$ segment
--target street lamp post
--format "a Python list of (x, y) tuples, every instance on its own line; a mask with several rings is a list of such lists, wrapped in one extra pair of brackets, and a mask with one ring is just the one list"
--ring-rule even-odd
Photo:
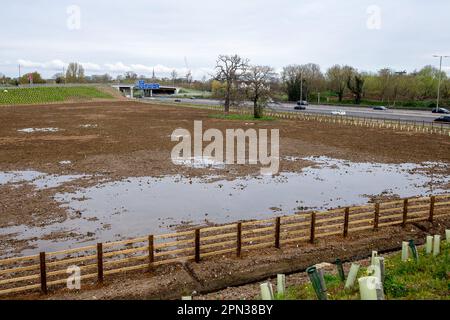
[(433, 57), (440, 58), (439, 78), (438, 86), (437, 101), (436, 107), (436, 111), (439, 112), (440, 94), (441, 81), (442, 75), (442, 64), (443, 58), (449, 58), (450, 56), (438, 55), (433, 55)]
[[(396, 83), (394, 87), (394, 101), (393, 105), (394, 107), (396, 106), (396, 102), (397, 98), (398, 88), (399, 85), (396, 80)], [(401, 76), (406, 74), (407, 73), (405, 69), (405, 71), (399, 71), (394, 73), (399, 77), (401, 77)]]
[(303, 72), (301, 72), (300, 75), (300, 103), (302, 106), (303, 96)]

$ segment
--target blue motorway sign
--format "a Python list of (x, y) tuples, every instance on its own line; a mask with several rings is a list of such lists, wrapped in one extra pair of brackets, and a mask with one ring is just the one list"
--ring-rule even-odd
[(156, 83), (145, 83), (145, 81), (143, 80), (139, 80), (136, 84), (139, 89), (146, 89), (155, 90), (160, 89), (160, 85)]

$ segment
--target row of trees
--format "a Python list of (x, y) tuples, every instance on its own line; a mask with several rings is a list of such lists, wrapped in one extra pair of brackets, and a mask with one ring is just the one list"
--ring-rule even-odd
[[(409, 74), (404, 71), (398, 72), (388, 68), (382, 69), (376, 73), (360, 72), (356, 69), (347, 65), (335, 65), (331, 67), (323, 74), (317, 64), (306, 64), (283, 67), (282, 80), (289, 100), (292, 101), (310, 98), (311, 94), (324, 93), (330, 96), (336, 96), (337, 101), (341, 102), (347, 97), (353, 98), (355, 103), (359, 104), (362, 98), (370, 100), (374, 100), (394, 104), (398, 101), (415, 101), (436, 98), (439, 75), (439, 70), (432, 66), (427, 66), (418, 71), (415, 71)], [(441, 88), (444, 100), (450, 98), (450, 81), (445, 72), (441, 72), (441, 76), (443, 80)], [(301, 81), (303, 81), (303, 97), (300, 97), (300, 93)]]
[[(280, 74), (276, 74), (272, 67), (251, 65), (248, 59), (235, 55), (220, 55), (217, 60), (214, 74), (210, 75), (211, 79), (193, 80), (190, 70), (186, 75), (179, 76), (175, 69), (168, 77), (156, 78), (154, 74), (149, 78), (131, 71), (118, 76), (114, 79), (108, 74), (86, 76), (83, 66), (77, 62), (70, 63), (65, 72), (54, 75), (53, 80), (58, 83), (72, 83), (91, 82), (109, 83), (113, 81), (128, 82), (132, 83), (139, 79), (157, 82), (166, 85), (187, 86), (193, 89), (204, 91), (212, 91), (213, 96), (225, 99), (225, 109), (229, 110), (230, 105), (244, 99), (250, 99), (255, 105), (262, 104), (271, 97), (291, 101), (316, 99), (319, 93), (322, 99), (327, 99), (331, 102), (340, 102), (351, 100), (358, 105), (363, 100), (375, 100), (391, 105), (402, 102), (430, 100), (436, 97), (438, 84), (439, 70), (432, 66), (426, 66), (420, 70), (409, 73), (396, 71), (389, 68), (382, 69), (377, 72), (361, 72), (352, 66), (344, 65), (334, 65), (323, 72), (318, 64), (311, 63), (300, 65), (288, 65), (281, 70)], [(32, 83), (46, 83), (38, 72), (23, 75), (19, 78), (9, 78), (0, 74), (0, 83), (7, 85), (28, 84), (32, 78)], [(445, 72), (442, 72), (441, 93), (443, 100), (450, 100), (450, 81)]]
[(214, 80), (217, 81), (212, 85), (215, 95), (224, 97), (224, 104), (225, 112), (229, 112), (230, 105), (240, 100), (241, 96), (253, 101), (254, 116), (259, 119), (262, 115), (262, 111), (266, 103), (277, 90), (285, 90), (289, 101), (303, 100), (307, 100), (311, 92), (320, 92), (327, 84), (338, 96), (341, 102), (347, 89), (354, 95), (355, 103), (360, 103), (363, 94), (364, 80), (363, 76), (354, 69), (348, 66), (334, 66), (328, 70), (325, 77), (317, 64), (295, 65), (290, 65), (284, 68), (281, 75), (281, 79), (277, 77), (274, 69), (268, 66), (256, 65), (250, 65), (249, 60), (236, 55), (220, 55), (216, 63)]
[(344, 100), (351, 100), (356, 104), (360, 104), (363, 100), (372, 100), (392, 105), (400, 101), (405, 102), (431, 100), (436, 99), (439, 77), (442, 77), (441, 96), (444, 100), (450, 99), (450, 80), (444, 71), (439, 75), (439, 70), (432, 66), (426, 66), (420, 70), (409, 73), (403, 71), (397, 72), (389, 68), (382, 69), (375, 73), (365, 72), (359, 72), (356, 68), (346, 65), (335, 65), (322, 72), (319, 65), (311, 63), (300, 65), (289, 65), (283, 68), (279, 77), (271, 67), (249, 65), (249, 60), (236, 55), (220, 55), (216, 63), (215, 72), (211, 87), (214, 96), (224, 98), (225, 112), (228, 112), (230, 104), (237, 103), (239, 97), (244, 96), (252, 101), (256, 110), (258, 105), (272, 97), (285, 98), (290, 101), (309, 100), (321, 97), (331, 102), (344, 102)]
[(229, 112), (231, 104), (242, 97), (247, 98), (253, 102), (254, 116), (256, 118), (262, 117), (262, 111), (270, 96), (271, 90), (271, 83), (276, 82), (276, 75), (273, 68), (269, 66), (257, 65), (250, 65), (249, 60), (236, 55), (220, 55), (216, 63), (214, 80), (219, 83), (219, 88), (223, 95), (225, 112)]

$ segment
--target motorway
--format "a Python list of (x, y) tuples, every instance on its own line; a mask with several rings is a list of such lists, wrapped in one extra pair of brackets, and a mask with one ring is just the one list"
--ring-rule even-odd
[[(430, 111), (395, 109), (391, 109), (383, 111), (374, 110), (368, 107), (341, 106), (323, 105), (310, 105), (306, 107), (306, 110), (294, 110), (295, 103), (269, 103), (267, 108), (275, 111), (292, 112), (301, 112), (325, 114), (331, 114), (332, 111), (339, 110), (343, 110), (346, 112), (346, 116), (364, 118), (383, 119), (421, 122), (430, 123), (441, 115), (431, 113)], [(175, 99), (180, 100), (179, 104), (204, 105), (222, 105), (223, 102), (219, 100), (209, 99), (193, 99), (185, 98), (163, 97), (155, 97), (150, 99), (159, 101), (170, 102), (174, 103)], [(441, 125), (441, 122), (436, 122), (437, 125)], [(250, 101), (246, 105), (251, 106)], [(444, 125), (450, 125), (448, 122)]]

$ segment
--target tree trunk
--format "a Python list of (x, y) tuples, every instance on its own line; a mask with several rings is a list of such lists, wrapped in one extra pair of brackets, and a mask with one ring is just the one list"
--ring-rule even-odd
[(227, 85), (225, 99), (224, 111), (228, 114), (230, 110), (231, 91), (231, 85), (229, 80), (227, 83)]
[(225, 98), (225, 102), (224, 109), (225, 113), (229, 113), (230, 105), (230, 99), (228, 93)]
[(262, 117), (262, 108), (259, 106), (258, 105), (257, 99), (256, 99), (252, 102), (254, 102), (254, 118), (257, 118), (258, 119)]

